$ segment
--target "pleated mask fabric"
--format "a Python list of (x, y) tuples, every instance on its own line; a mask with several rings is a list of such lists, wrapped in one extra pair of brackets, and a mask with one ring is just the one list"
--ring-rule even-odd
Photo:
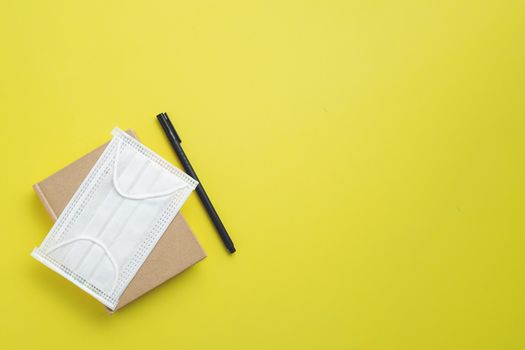
[(63, 276), (90, 294), (113, 311), (125, 289), (190, 194), (197, 187), (198, 182), (116, 127), (112, 132), (113, 137), (101, 156), (62, 213), (40, 246), (34, 249), (31, 255), (42, 263)]

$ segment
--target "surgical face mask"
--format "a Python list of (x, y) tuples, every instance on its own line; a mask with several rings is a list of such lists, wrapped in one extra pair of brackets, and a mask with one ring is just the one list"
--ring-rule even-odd
[(196, 181), (166, 161), (149, 149), (116, 127), (112, 132), (113, 137), (103, 153), (60, 216), (40, 247), (34, 249), (31, 255), (93, 296), (111, 309), (115, 309), (121, 295), (196, 185)]

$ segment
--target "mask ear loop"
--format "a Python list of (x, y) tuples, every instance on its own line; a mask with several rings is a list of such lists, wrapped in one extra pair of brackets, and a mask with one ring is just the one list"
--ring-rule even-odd
[(114, 273), (114, 279), (109, 295), (113, 294), (118, 279), (119, 273), (119, 269), (118, 265), (116, 261), (105, 244), (101, 241), (95, 238), (87, 236), (76, 237), (62, 242), (55, 246), (49, 249), (46, 253), (48, 255), (57, 249), (65, 246), (80, 240), (89, 241), (97, 245), (102, 248), (104, 252), (110, 261), (113, 267)]
[(176, 186), (172, 188), (166, 190), (148, 194), (133, 194), (127, 193), (119, 187), (117, 172), (119, 159), (119, 155), (121, 150), (122, 144), (122, 139), (118, 138), (117, 148), (114, 160), (113, 179), (114, 186), (118, 194), (125, 198), (136, 200), (147, 199), (161, 197), (170, 195), (183, 188), (187, 186), (187, 184), (183, 183)]

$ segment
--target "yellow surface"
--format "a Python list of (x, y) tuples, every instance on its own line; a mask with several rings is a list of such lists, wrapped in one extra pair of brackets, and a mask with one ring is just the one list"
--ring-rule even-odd
[[(3, 0), (0, 10), (0, 142), (3, 166), (0, 235), (0, 348), (5, 349), (152, 349), (525, 349), (525, 6), (522, 1), (272, 1), (148, 1), (140, 2)], [(178, 165), (154, 117), (160, 111), (168, 111), (180, 132), (186, 149), (239, 249), (233, 257), (226, 254), (195, 194), (182, 210), (209, 256), (202, 263), (111, 317), (98, 302), (29, 257), (30, 251), (39, 244), (52, 225), (30, 186), (109, 138), (111, 127), (134, 128), (148, 146)]]

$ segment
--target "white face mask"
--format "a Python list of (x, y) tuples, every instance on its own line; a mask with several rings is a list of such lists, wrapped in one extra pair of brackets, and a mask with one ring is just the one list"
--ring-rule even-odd
[(118, 128), (112, 131), (114, 137), (60, 216), (40, 247), (34, 249), (31, 255), (93, 296), (111, 309), (115, 308), (121, 295), (191, 192), (199, 183), (169, 163)]

